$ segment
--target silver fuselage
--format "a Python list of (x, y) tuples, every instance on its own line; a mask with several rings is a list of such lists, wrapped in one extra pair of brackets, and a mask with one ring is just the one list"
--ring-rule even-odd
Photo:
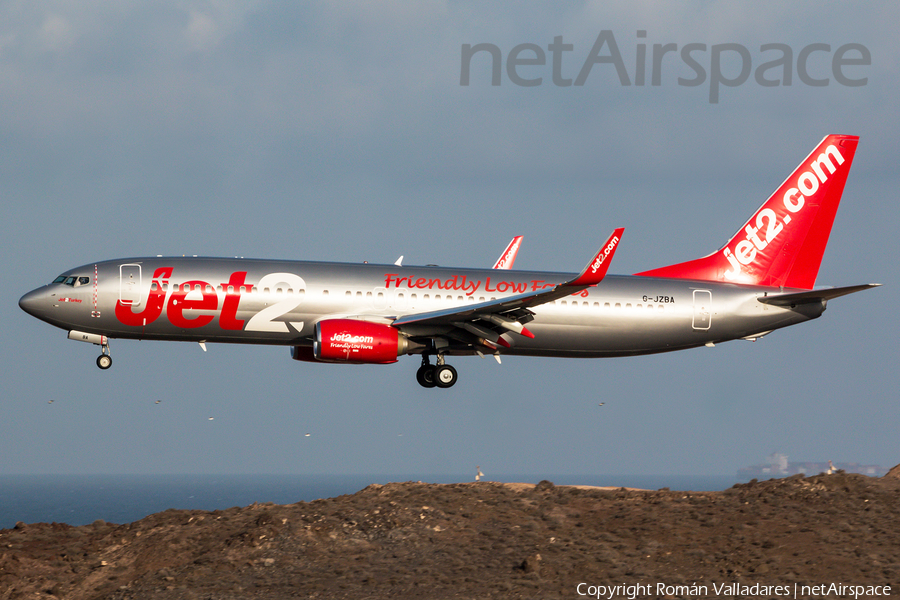
[[(564, 273), (269, 260), (177, 257), (173, 258), (133, 258), (100, 262), (70, 270), (63, 275), (76, 278), (74, 284), (52, 283), (28, 293), (20, 303), (27, 312), (57, 327), (113, 338), (311, 346), (317, 321), (333, 318), (357, 318), (389, 323), (397, 317), (472, 304), (542, 289), (572, 279), (573, 273)], [(756, 298), (789, 290), (773, 288), (676, 279), (609, 275), (598, 285), (569, 297), (533, 307), (534, 320), (527, 325), (535, 337), (515, 336), (513, 347), (498, 349), (502, 354), (571, 357), (611, 357), (666, 352), (736, 339), (749, 338), (820, 316), (825, 308), (825, 301), (785, 307), (761, 303)], [(416, 338), (415, 324), (402, 328), (405, 335)], [(448, 349), (448, 353), (473, 353), (473, 349)]]

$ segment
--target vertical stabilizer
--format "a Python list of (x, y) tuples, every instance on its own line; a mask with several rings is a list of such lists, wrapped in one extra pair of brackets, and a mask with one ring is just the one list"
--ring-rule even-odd
[(822, 141), (723, 248), (711, 255), (690, 261), (639, 273), (643, 276), (704, 280), (805, 289), (813, 288), (858, 142), (858, 136), (828, 135)]

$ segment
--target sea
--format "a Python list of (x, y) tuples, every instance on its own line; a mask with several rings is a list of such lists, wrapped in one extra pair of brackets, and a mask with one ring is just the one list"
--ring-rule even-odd
[[(247, 506), (254, 503), (290, 504), (355, 493), (369, 485), (393, 482), (420, 481), (428, 483), (457, 483), (474, 481), (470, 475), (371, 475), (0, 475), (0, 529), (13, 528), (17, 522), (32, 523), (66, 523), (74, 526), (88, 524), (100, 520), (117, 524), (129, 523), (168, 509), (196, 509), (208, 511)], [(694, 491), (720, 491), (742, 481), (735, 476), (634, 475), (525, 475), (510, 474), (483, 478), (492, 481), (537, 483), (545, 479), (559, 485), (583, 485)]]

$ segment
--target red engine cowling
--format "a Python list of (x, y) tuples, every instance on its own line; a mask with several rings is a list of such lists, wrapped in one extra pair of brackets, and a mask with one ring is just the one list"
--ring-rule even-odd
[(316, 340), (313, 347), (313, 354), (316, 359), (322, 361), (380, 364), (395, 363), (400, 355), (405, 354), (409, 347), (408, 341), (396, 328), (383, 324), (350, 319), (328, 319), (316, 324)]

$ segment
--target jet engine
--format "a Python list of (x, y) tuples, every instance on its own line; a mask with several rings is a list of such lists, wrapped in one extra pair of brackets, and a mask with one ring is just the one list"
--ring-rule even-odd
[[(311, 354), (317, 361), (352, 363), (386, 364), (396, 362), (399, 356), (409, 353), (416, 344), (411, 342), (394, 327), (384, 324), (351, 319), (326, 319), (316, 324), (316, 337)], [(297, 360), (309, 360), (309, 352), (300, 347), (295, 347), (292, 351), (292, 356)]]

